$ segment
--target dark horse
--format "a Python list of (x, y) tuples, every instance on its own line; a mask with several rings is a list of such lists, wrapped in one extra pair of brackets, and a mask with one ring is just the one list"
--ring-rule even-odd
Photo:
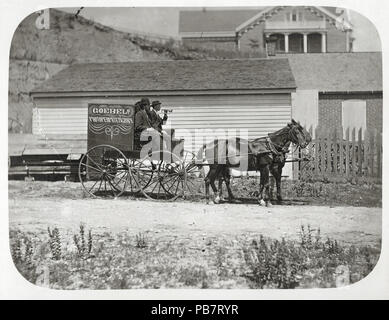
[[(209, 204), (209, 186), (211, 186), (214, 193), (214, 202), (219, 203), (220, 197), (214, 181), (219, 178), (219, 189), (223, 180), (226, 185), (230, 202), (234, 199), (230, 186), (230, 168), (236, 168), (242, 171), (260, 171), (260, 181), (259, 196), (258, 200), (261, 205), (271, 205), (270, 201), (269, 186), (269, 172), (271, 171), (276, 180), (277, 192), (277, 198), (281, 201), (281, 190), (280, 186), (282, 169), (285, 163), (285, 156), (289, 148), (291, 142), (304, 149), (311, 141), (311, 136), (300, 124), (292, 119), (292, 122), (283, 128), (273, 133), (268, 134), (268, 137), (263, 137), (252, 140), (245, 140), (240, 138), (222, 139), (215, 140), (202, 146), (197, 155), (198, 160), (206, 160), (200, 165), (209, 165), (209, 171), (205, 178), (206, 199)], [(205, 159), (202, 157), (205, 151)], [(265, 190), (265, 194), (263, 198), (263, 190)]]

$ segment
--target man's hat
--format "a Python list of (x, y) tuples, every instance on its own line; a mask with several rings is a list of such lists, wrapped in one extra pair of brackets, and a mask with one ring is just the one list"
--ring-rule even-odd
[(161, 105), (161, 102), (157, 100), (155, 101), (153, 101), (151, 105), (153, 107), (159, 105)]
[(140, 105), (144, 106), (149, 105), (150, 105), (150, 102), (148, 98), (142, 98), (140, 101)]

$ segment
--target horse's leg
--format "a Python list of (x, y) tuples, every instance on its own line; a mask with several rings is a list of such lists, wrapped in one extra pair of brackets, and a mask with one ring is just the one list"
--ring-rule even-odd
[(230, 202), (234, 201), (234, 199), (235, 199), (230, 186), (231, 177), (228, 166), (227, 168), (226, 166), (223, 171), (223, 178), (225, 182), (228, 193), (228, 198)]
[[(266, 206), (271, 206), (269, 189), (270, 189), (269, 178), (269, 166), (264, 166), (263, 170), (264, 178), (263, 183), (264, 181), (264, 190), (265, 188), (264, 200), (266, 204)], [(262, 177), (262, 173), (261, 171), (261, 175)]]
[(280, 167), (279, 165), (277, 172), (276, 183), (277, 195), (277, 199), (278, 201), (282, 201), (281, 188), (282, 169), (281, 165)]
[[(281, 192), (281, 183), (282, 167), (278, 166), (279, 165), (275, 165), (270, 167), (270, 171), (276, 183), (277, 195), (277, 199), (278, 201), (282, 201)], [(272, 195), (273, 184), (270, 185), (271, 193)]]
[(223, 178), (220, 174), (218, 177), (218, 191), (220, 200), (224, 201), (222, 188)]
[(217, 189), (215, 183), (215, 181), (218, 175), (219, 171), (220, 171), (219, 166), (215, 165), (217, 166), (212, 166), (209, 173), (209, 182), (213, 191), (214, 195), (214, 203), (219, 203), (220, 201), (219, 195), (217, 193)]
[(265, 177), (264, 168), (262, 165), (260, 168), (259, 166), (260, 176), (260, 185), (259, 190), (258, 203), (263, 206), (264, 204), (265, 206), (265, 201), (263, 199), (263, 191), (265, 184), (264, 175)]
[(205, 184), (205, 189), (206, 199), (206, 203), (209, 204), (209, 191), (210, 181), (209, 176), (210, 170), (204, 180)]

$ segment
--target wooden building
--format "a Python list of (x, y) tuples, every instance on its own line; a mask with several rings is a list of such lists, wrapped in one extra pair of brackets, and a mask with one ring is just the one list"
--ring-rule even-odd
[(185, 138), (185, 148), (195, 151), (205, 142), (216, 136), (221, 137), (231, 133), (226, 130), (236, 130), (236, 134), (243, 134), (247, 131), (248, 138), (263, 136), (284, 126), (291, 118), (291, 94), (296, 87), (288, 59), (274, 59), (185, 61), (171, 61), (77, 64), (61, 71), (31, 92), (34, 101), (33, 124), (33, 133), (47, 135), (58, 134), (62, 135), (71, 134), (86, 136), (87, 130), (87, 107), (89, 103), (114, 103), (133, 104), (142, 97), (147, 97), (151, 100), (160, 100), (163, 108), (173, 109), (166, 126), (174, 128), (176, 137)]
[(251, 52), (273, 55), (281, 53), (305, 53), (348, 52), (352, 51), (353, 38), (352, 33), (353, 27), (348, 21), (346, 9), (331, 7), (309, 6), (269, 6), (246, 10), (184, 10), (180, 12), (179, 23), (179, 33), (184, 44), (189, 46), (232, 51)]

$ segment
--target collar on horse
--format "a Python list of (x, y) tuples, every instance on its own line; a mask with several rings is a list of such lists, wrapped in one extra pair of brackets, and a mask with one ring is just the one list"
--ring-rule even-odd
[[(285, 145), (286, 146), (283, 146), (273, 143), (268, 135), (266, 138), (266, 142), (268, 147), (271, 152), (272, 153), (278, 156), (289, 152), (289, 146)], [(279, 152), (277, 149), (278, 147), (280, 150)]]

